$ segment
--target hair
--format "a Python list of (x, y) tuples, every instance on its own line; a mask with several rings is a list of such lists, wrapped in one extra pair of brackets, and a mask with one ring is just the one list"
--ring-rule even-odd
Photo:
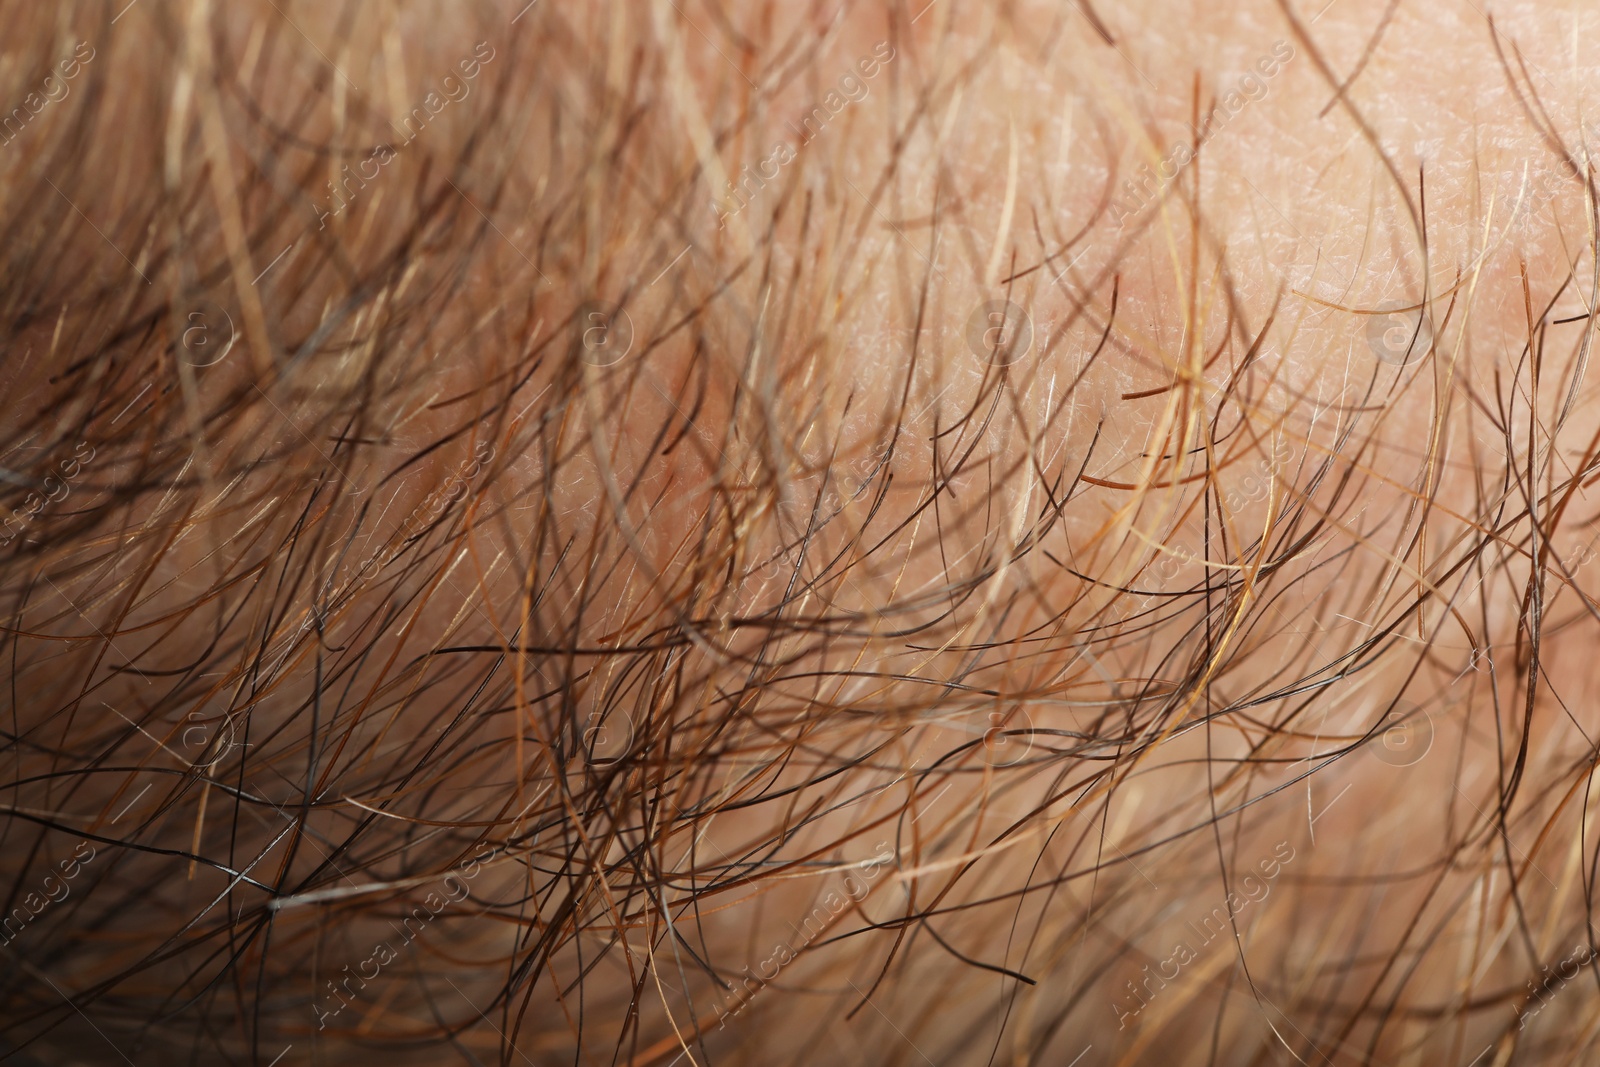
[[(1127, 34), (1168, 9), (920, 2), (832, 14), (759, 0), (743, 5), (11, 3), (2, 6), (17, 52), (0, 70), (0, 250), (0, 477), (6, 814), (0, 832), (0, 1052), (45, 1062), (601, 1062), (645, 1065), (832, 1061), (834, 1039), (870, 1062), (1103, 1062), (1311, 1062), (1586, 1056), (1596, 998), (1542, 977), (1578, 945), (1591, 972), (1594, 575), (1582, 569), (1600, 441), (1588, 371), (1596, 198), (1577, 123), (1526, 55), (1482, 22), (1430, 31), (1390, 3), (1376, 32), (1335, 12), (1313, 26), (1287, 5), (1226, 64)], [(1455, 76), (1507, 87), (1438, 162), (1386, 143), (1387, 41), (1438, 33)], [(1301, 174), (1272, 135), (1332, 99), (1328, 155)], [(1531, 158), (1562, 174), (1532, 233), (1506, 241)], [(812, 123), (824, 85), (857, 68), (873, 81), (840, 124)], [(1210, 131), (1242, 68), (1272, 85)], [(78, 54), (71, 91), (33, 113), (21, 103)], [(1151, 101), (1141, 79), (1194, 69), (1186, 97)], [(755, 162), (800, 128), (807, 147), (768, 179)], [(1027, 342), (987, 342), (1015, 308)], [(1238, 175), (1281, 195), (1270, 212)], [(1118, 189), (1143, 202), (1119, 226)]]

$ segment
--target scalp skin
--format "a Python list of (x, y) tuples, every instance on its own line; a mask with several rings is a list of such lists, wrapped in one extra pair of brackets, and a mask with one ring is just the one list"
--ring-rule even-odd
[[(1596, 303), (1587, 12), (1406, 4), (938, 4), (834, 9), (763, 4), (217, 6), (148, 0), (129, 10), (14, 5), (0, 91), (28, 114), (0, 139), (6, 353), (0, 368), (5, 699), (4, 946), (0, 1048), (45, 1062), (788, 1063), (1582, 1063), (1598, 1029), (1591, 939), (1594, 589), (1588, 485), (1599, 450), (1584, 308)], [(1008, 300), (1028, 317), (1025, 352), (987, 334)], [(71, 89), (35, 111), (25, 101), (53, 75)], [(70, 79), (59, 64), (85, 41), (95, 52)]]

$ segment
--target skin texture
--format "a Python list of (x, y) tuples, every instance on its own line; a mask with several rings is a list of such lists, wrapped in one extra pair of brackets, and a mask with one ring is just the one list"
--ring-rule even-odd
[(1594, 476), (1600, 433), (1588, 356), (1596, 292), (1591, 11), (1388, 3), (779, 5), (231, 5), (145, 0), (130, 10), (13, 4), (0, 71), (3, 258), (0, 416), (4, 739), (2, 1052), (38, 1062), (461, 1063), (1584, 1063), (1597, 1031), (1593, 930)]

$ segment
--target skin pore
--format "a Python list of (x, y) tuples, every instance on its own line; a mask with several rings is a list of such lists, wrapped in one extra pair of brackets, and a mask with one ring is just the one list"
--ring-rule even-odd
[(0, 147), (6, 358), (0, 366), (0, 652), (6, 665), (0, 1052), (21, 1062), (462, 1063), (1583, 1063), (1600, 1031), (1595, 942), (1593, 480), (1600, 454), (1587, 314), (1600, 295), (1591, 168), (1594, 13), (1574, 7), (1390, 2), (779, 4), (237, 4), (144, 0), (136, 6), (7, 4)]

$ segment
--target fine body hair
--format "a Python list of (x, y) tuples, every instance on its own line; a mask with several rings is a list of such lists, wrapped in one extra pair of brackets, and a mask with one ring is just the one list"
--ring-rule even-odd
[(1, 86), (0, 598), (5, 807), (0, 819), (0, 1054), (38, 1063), (899, 1063), (1582, 1063), (1600, 1031), (1594, 925), (1597, 612), (1592, 489), (1600, 464), (1589, 311), (1600, 303), (1596, 201), (1583, 96), (1594, 13), (1526, 7), (1436, 15), (1394, 2), (1194, 4), (947, 0), (879, 5), (444, 3), (7, 0)]

